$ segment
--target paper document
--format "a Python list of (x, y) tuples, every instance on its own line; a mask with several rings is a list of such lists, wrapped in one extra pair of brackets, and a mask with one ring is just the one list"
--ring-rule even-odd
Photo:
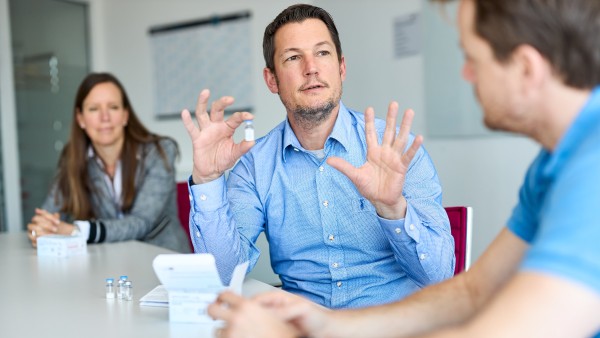
[(156, 287), (141, 298), (140, 299), (140, 306), (164, 307), (168, 307), (168, 293), (166, 289), (163, 285), (158, 285)]
[(216, 267), (214, 257), (210, 254), (160, 254), (153, 260), (153, 268), (162, 285), (157, 287), (140, 299), (140, 305), (153, 306), (168, 306), (170, 322), (213, 322), (206, 314), (206, 307), (215, 300), (218, 294), (227, 288), (241, 295), (242, 286), (248, 266), (248, 261), (235, 267), (229, 286), (223, 286)]

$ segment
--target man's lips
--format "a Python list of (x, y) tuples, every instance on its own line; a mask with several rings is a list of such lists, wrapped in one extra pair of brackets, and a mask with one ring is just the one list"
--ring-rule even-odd
[(325, 84), (323, 83), (313, 83), (315, 84), (311, 84), (305, 85), (301, 87), (301, 91), (307, 91), (317, 89), (325, 88), (329, 87)]

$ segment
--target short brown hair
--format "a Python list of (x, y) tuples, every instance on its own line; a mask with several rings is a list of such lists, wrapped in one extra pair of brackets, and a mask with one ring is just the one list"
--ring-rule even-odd
[(338, 32), (334, 22), (330, 14), (323, 9), (315, 6), (304, 4), (297, 4), (288, 7), (279, 14), (265, 29), (263, 40), (263, 51), (266, 67), (275, 73), (274, 58), (275, 48), (274, 37), (279, 28), (289, 23), (300, 23), (308, 19), (319, 19), (325, 24), (328, 29), (336, 49), (338, 59), (341, 63), (342, 50)]
[[(566, 85), (582, 89), (589, 89), (600, 83), (600, 0), (473, 0), (475, 7), (475, 32), (489, 43), (497, 60), (504, 62), (509, 60), (513, 51), (520, 45), (526, 44), (535, 48), (549, 61), (557, 75), (561, 77)], [(437, 2), (448, 2), (443, 0)]]

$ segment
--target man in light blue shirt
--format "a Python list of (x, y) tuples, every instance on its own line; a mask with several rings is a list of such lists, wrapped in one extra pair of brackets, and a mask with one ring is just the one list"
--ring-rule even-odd
[[(319, 304), (333, 308), (360, 307), (391, 302), (402, 298), (427, 285), (439, 282), (452, 276), (454, 269), (454, 244), (446, 214), (441, 204), (441, 189), (433, 163), (421, 144), (423, 139), (409, 134), (414, 112), (408, 111), (398, 132), (396, 128), (397, 103), (390, 104), (387, 123), (377, 119), (372, 130), (365, 130), (365, 119), (374, 119), (374, 110), (368, 109), (365, 115), (346, 108), (340, 100), (346, 70), (337, 31), (329, 14), (320, 8), (307, 5), (295, 5), (285, 10), (266, 28), (263, 46), (266, 64), (264, 77), (269, 90), (279, 95), (287, 111), (287, 119), (259, 140), (233, 143), (233, 131), (245, 120), (253, 118), (250, 113), (237, 113), (224, 122), (223, 110), (232, 102), (232, 98), (222, 98), (213, 104), (210, 116), (206, 113), (207, 91), (201, 92), (196, 111), (199, 129), (185, 110), (182, 116), (194, 146), (194, 168), (190, 181), (190, 190), (193, 197), (190, 225), (196, 252), (213, 253), (224, 282), (228, 283), (235, 265), (248, 260), (252, 268), (260, 254), (254, 243), (263, 230), (270, 244), (270, 255), (273, 268), (283, 282), (283, 289), (306, 297)], [(382, 160), (396, 153), (402, 154), (394, 165), (383, 165)], [(225, 181), (223, 173), (242, 156)]]

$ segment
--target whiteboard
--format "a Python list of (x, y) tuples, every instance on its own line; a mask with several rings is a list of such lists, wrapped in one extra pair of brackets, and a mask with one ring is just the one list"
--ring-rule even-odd
[(158, 118), (179, 117), (182, 109), (195, 110), (198, 94), (202, 89), (207, 88), (211, 91), (211, 101), (222, 96), (234, 96), (235, 102), (226, 112), (243, 111), (251, 111), (253, 107), (253, 91), (251, 77), (252, 72), (251, 63), (252, 50), (250, 45), (251, 37), (251, 16), (249, 12), (214, 17), (154, 27), (150, 29), (151, 48), (153, 61), (155, 89), (155, 111)]

